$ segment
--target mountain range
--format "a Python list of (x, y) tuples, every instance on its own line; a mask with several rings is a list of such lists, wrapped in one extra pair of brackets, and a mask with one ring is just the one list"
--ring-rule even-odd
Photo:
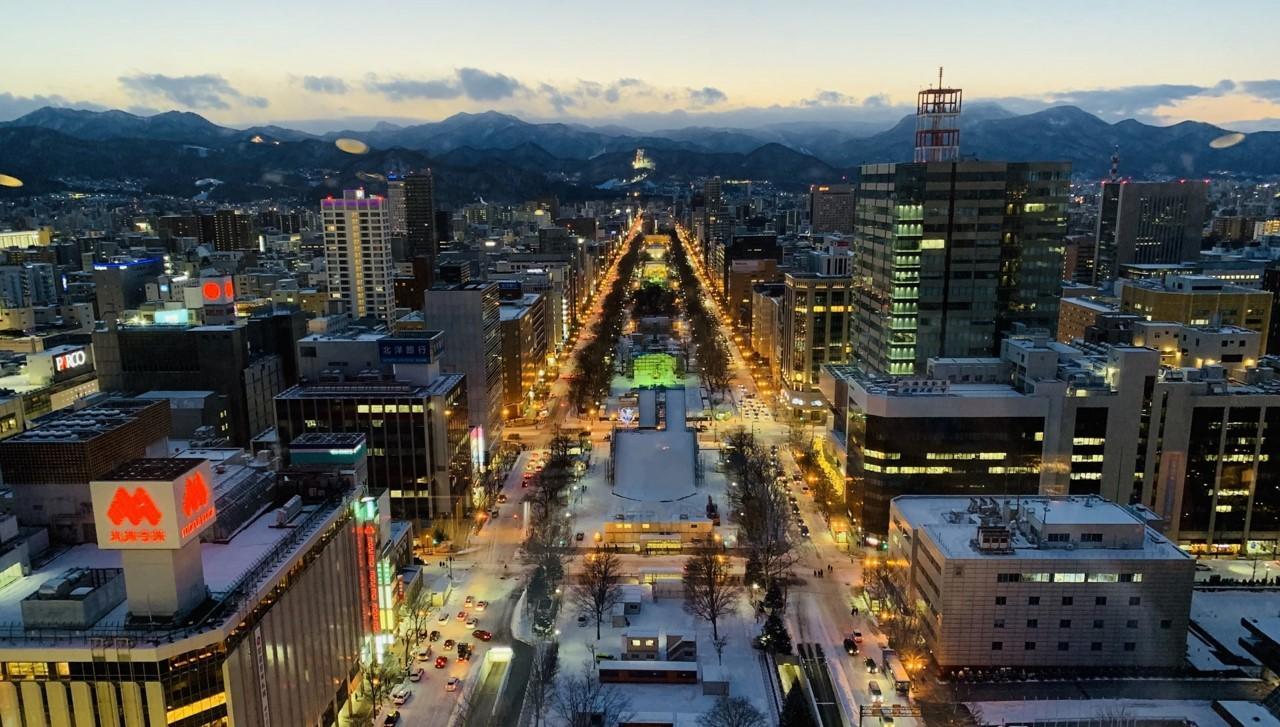
[[(186, 197), (197, 193), (196, 180), (217, 179), (210, 196), (231, 201), (287, 197), (312, 198), (369, 181), (371, 173), (404, 172), (427, 166), (435, 170), (440, 198), (455, 203), (476, 199), (511, 200), (554, 194), (566, 199), (597, 197), (619, 189), (650, 189), (666, 183), (686, 183), (705, 176), (772, 181), (783, 189), (801, 189), (811, 183), (853, 179), (861, 163), (910, 160), (915, 129), (913, 115), (888, 128), (800, 123), (751, 128), (690, 127), (642, 133), (622, 127), (558, 123), (531, 123), (503, 113), (457, 114), (441, 121), (405, 126), (381, 123), (370, 129), (314, 134), (273, 125), (238, 129), (218, 125), (195, 113), (172, 111), (144, 117), (121, 111), (91, 111), (46, 107), (0, 125), (0, 172), (22, 178), (27, 186), (4, 194), (119, 187)], [(1106, 175), (1114, 148), (1120, 148), (1121, 173), (1134, 178), (1204, 176), (1218, 174), (1265, 176), (1280, 173), (1280, 132), (1256, 132), (1228, 149), (1213, 149), (1209, 142), (1229, 132), (1209, 124), (1190, 121), (1163, 127), (1127, 120), (1112, 124), (1070, 105), (1018, 116), (994, 104), (973, 104), (961, 116), (961, 145), (963, 156), (997, 160), (1068, 160), (1078, 176)], [(371, 147), (366, 155), (347, 155), (331, 143), (338, 138), (359, 138)], [(637, 148), (644, 148), (655, 169), (638, 173), (631, 165)]]

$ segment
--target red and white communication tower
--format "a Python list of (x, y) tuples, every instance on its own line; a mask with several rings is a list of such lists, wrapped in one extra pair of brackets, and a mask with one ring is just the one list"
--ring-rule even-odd
[(942, 67), (940, 67), (938, 87), (919, 91), (918, 96), (914, 162), (958, 161), (959, 155), (959, 135), (958, 119), (961, 111), (962, 90), (957, 88), (944, 88), (942, 82)]

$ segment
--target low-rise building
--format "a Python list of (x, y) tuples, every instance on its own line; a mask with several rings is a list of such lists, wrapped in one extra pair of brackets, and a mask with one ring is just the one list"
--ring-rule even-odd
[(1065, 668), (1126, 667), (1146, 669), (1173, 669), (1184, 665), (1195, 564), (1193, 558), (1147, 525), (1150, 512), (1122, 507), (1096, 496), (1050, 497), (953, 497), (907, 496), (893, 500), (887, 554), (889, 591), (908, 609), (921, 614), (925, 642), (943, 671), (977, 667)]

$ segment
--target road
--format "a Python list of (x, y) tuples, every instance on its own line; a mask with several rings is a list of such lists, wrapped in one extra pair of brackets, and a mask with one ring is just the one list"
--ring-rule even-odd
[[(795, 642), (820, 647), (824, 655), (822, 682), (830, 685), (847, 723), (857, 724), (858, 706), (872, 704), (871, 682), (878, 681), (885, 705), (906, 704), (907, 698), (894, 692), (892, 686), (877, 674), (870, 674), (863, 661), (870, 656), (880, 663), (887, 640), (860, 608), (858, 617), (851, 614), (854, 592), (861, 587), (861, 560), (838, 548), (813, 497), (798, 492), (802, 517), (812, 536), (802, 542), (799, 561), (794, 570), (801, 581), (789, 590), (786, 622)], [(723, 431), (738, 425), (750, 429), (763, 446), (778, 446), (782, 467), (788, 475), (801, 472), (788, 445), (790, 426), (772, 416), (772, 389), (757, 386), (748, 361), (735, 338), (732, 325), (715, 296), (706, 295), (703, 300), (709, 302), (730, 345), (732, 372), (730, 397), (734, 408), (733, 416), (720, 427)], [(859, 655), (847, 656), (842, 641), (856, 630), (864, 634)], [(696, 254), (690, 254), (689, 260), (705, 291), (712, 290), (710, 278)], [(685, 229), (677, 228), (687, 251), (697, 250)], [(903, 727), (914, 727), (916, 720), (901, 717), (895, 722)]]

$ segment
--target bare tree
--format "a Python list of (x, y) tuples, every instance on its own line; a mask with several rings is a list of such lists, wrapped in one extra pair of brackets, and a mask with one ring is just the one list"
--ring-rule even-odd
[(545, 576), (550, 584), (558, 583), (563, 577), (565, 563), (568, 557), (568, 533), (565, 524), (556, 518), (535, 519), (529, 529), (529, 534), (525, 544), (525, 560), (533, 565), (542, 567)]
[(713, 639), (719, 640), (718, 622), (724, 616), (732, 612), (743, 593), (741, 585), (733, 582), (727, 556), (705, 547), (697, 551), (686, 560), (683, 573), (684, 601), (685, 611), (710, 623), (713, 630)]
[(594, 617), (596, 626), (596, 640), (600, 638), (602, 620), (620, 600), (622, 592), (620, 583), (622, 567), (621, 559), (613, 552), (597, 547), (595, 551), (584, 556), (581, 580), (572, 590), (572, 602), (579, 609), (589, 613)]
[(776, 470), (769, 456), (749, 435), (734, 433), (726, 443), (733, 447), (727, 458), (726, 465), (732, 484), (728, 491), (731, 515), (740, 526), (740, 540), (749, 562), (759, 573), (748, 574), (753, 578), (759, 575), (765, 588), (788, 574), (798, 557), (794, 550), (790, 506), (784, 491), (775, 484)]
[(614, 687), (600, 683), (594, 664), (586, 663), (578, 674), (561, 676), (552, 701), (552, 708), (565, 727), (614, 727), (630, 717), (630, 700)]
[(699, 727), (766, 727), (766, 716), (747, 699), (743, 697), (721, 697), (711, 709), (700, 716), (698, 720)]
[(388, 660), (380, 662), (370, 662), (365, 664), (362, 688), (365, 698), (372, 706), (372, 711), (376, 713), (386, 701), (399, 683), (402, 669)]
[(554, 694), (554, 687), (559, 668), (558, 653), (558, 644), (551, 641), (544, 641), (536, 644), (534, 648), (533, 660), (529, 676), (526, 698), (533, 716), (533, 727), (539, 727)]

